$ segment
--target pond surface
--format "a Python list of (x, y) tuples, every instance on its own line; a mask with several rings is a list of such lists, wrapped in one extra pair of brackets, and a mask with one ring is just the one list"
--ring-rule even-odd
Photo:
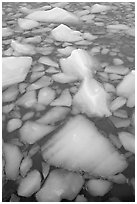
[[(103, 70), (108, 66), (121, 66), (123, 70), (128, 68), (127, 74), (131, 71), (135, 69), (135, 36), (134, 32), (135, 28), (135, 4), (131, 2), (129, 3), (98, 3), (100, 5), (110, 6), (110, 9), (99, 12), (92, 12), (92, 7), (97, 3), (84, 2), (67, 3), (29, 2), (3, 2), (2, 7), (2, 27), (10, 29), (11, 33), (7, 31), (3, 32), (2, 45), (2, 50), (3, 58), (14, 56), (32, 56), (32, 65), (24, 81), (11, 85), (15, 94), (12, 99), (5, 99), (4, 93), (9, 89), (8, 96), (13, 91), (7, 86), (3, 87), (3, 143), (8, 143), (16, 145), (22, 153), (23, 157), (31, 154), (32, 164), (30, 170), (37, 169), (40, 173), (42, 177), (42, 182), (44, 182), (44, 178), (42, 174), (42, 165), (43, 159), (41, 153), (41, 148), (46, 141), (62, 128), (62, 126), (76, 113), (70, 105), (69, 112), (61, 121), (56, 122), (57, 128), (46, 137), (39, 140), (33, 144), (27, 144), (20, 141), (20, 128), (24, 125), (27, 120), (35, 121), (45, 115), (54, 106), (40, 104), (36, 106), (26, 105), (16, 103), (24, 94), (29, 86), (44, 76), (51, 78), (53, 74), (58, 73), (58, 69), (53, 62), (59, 64), (60, 58), (65, 58), (70, 56), (72, 50), (77, 49), (82, 49), (87, 51), (89, 55), (95, 57), (99, 64), (99, 68), (94, 77), (95, 79), (103, 84), (107, 83), (113, 85), (114, 90), (126, 74), (107, 73)], [(74, 42), (64, 42), (55, 40), (50, 32), (61, 23), (41, 22), (39, 26), (31, 29), (21, 29), (18, 24), (18, 19), (23, 19), (30, 13), (36, 10), (48, 10), (57, 7), (67, 10), (80, 18), (80, 22), (76, 24), (70, 23), (66, 25), (73, 30), (81, 32), (86, 37), (82, 40)], [(84, 184), (79, 194), (84, 195), (88, 202), (118, 202), (131, 202), (135, 201), (134, 189), (135, 167), (135, 155), (121, 146), (118, 150), (127, 158), (128, 166), (122, 173), (126, 178), (126, 182), (119, 183), (115, 181), (111, 190), (103, 196), (92, 196), (87, 190)], [(120, 108), (122, 117), (124, 124), (118, 126), (114, 119), (115, 115), (101, 118), (97, 116), (90, 117), (83, 112), (83, 115), (93, 122), (102, 134), (109, 139), (110, 134), (115, 135), (117, 138), (120, 131), (128, 132), (134, 135), (135, 133), (133, 122), (135, 107), (125, 104)], [(27, 197), (23, 196), (19, 196), (17, 191), (21, 177), (20, 173), (16, 180), (9, 179), (6, 175), (5, 170), (3, 170), (3, 202), (36, 202), (35, 193)], [(73, 97), (80, 85), (80, 80), (74, 82), (66, 83), (51, 80), (49, 87), (56, 91), (56, 97), (60, 96), (62, 90), (68, 89)], [(35, 54), (29, 53), (24, 54), (28, 48), (23, 48), (23, 54), (19, 52), (20, 46), (12, 46), (12, 41), (19, 43), (26, 42), (36, 48)], [(21, 126), (12, 131), (8, 130), (8, 122), (14, 118), (21, 120)], [(38, 62), (41, 56), (49, 57), (52, 61), (51, 65)], [(109, 93), (114, 100), (117, 96), (116, 92), (111, 90)], [(117, 28), (109, 29), (109, 25), (121, 25), (121, 29)], [(36, 94), (38, 100), (39, 89), (34, 86), (32, 88)], [(68, 53), (60, 50), (69, 46)], [(51, 164), (50, 171), (57, 168)], [(30, 38), (37, 36), (36, 41)], [(65, 199), (61, 201), (71, 202)], [(5, 160), (3, 155), (3, 164)], [(127, 28), (123, 28), (126, 24)], [(40, 85), (40, 88), (45, 86)], [(126, 115), (124, 119), (123, 114)], [(119, 116), (118, 121), (119, 124)]]

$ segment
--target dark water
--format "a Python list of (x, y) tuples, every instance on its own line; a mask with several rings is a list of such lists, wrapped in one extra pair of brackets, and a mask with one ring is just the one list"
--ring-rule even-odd
[[(134, 3), (112, 3), (102, 3), (104, 4), (113, 6), (116, 9), (108, 11), (106, 14), (95, 14), (96, 18), (96, 22), (101, 22), (104, 24), (101, 26), (96, 26), (94, 20), (90, 23), (82, 23), (78, 25), (71, 25), (72, 29), (81, 31), (82, 32), (89, 32), (93, 34), (98, 36), (98, 38), (88, 45), (75, 45), (76, 48), (81, 48), (87, 50), (99, 45), (102, 49), (106, 47), (113, 52), (116, 50), (118, 50), (116, 57), (121, 58), (124, 63), (123, 65), (131, 69), (135, 69), (135, 39), (133, 36), (127, 35), (123, 32), (111, 33), (106, 32), (106, 25), (110, 24), (114, 24), (117, 22), (133, 27), (135, 26), (134, 17), (135, 6)], [(38, 8), (47, 5), (51, 5), (51, 3), (41, 2), (37, 3), (35, 2), (31, 3), (19, 2), (14, 2), (9, 3), (3, 2), (2, 6), (4, 13), (2, 19), (3, 27), (7, 26), (14, 30), (14, 35), (9, 37), (3, 38), (3, 51), (10, 47), (10, 43), (6, 43), (6, 40), (14, 39), (15, 40), (21, 37), (32, 37), (36, 35), (34, 32), (28, 31), (21, 32), (18, 28), (17, 23), (18, 18), (22, 18), (26, 16), (26, 15), (19, 11), (19, 8), (23, 6), (32, 9)], [(83, 188), (80, 193), (85, 195), (89, 202), (103, 202), (107, 201), (109, 202), (114, 201), (115, 203), (117, 197), (121, 202), (133, 202), (135, 198), (134, 197), (134, 193), (131, 184), (127, 183), (128, 184), (114, 184), (112, 190), (107, 194), (103, 197), (93, 197), (88, 194), (88, 192)], [(109, 119), (102, 120), (95, 118), (92, 119), (94, 121), (96, 126), (104, 133), (106, 137), (111, 133), (117, 135), (118, 132), (124, 130), (129, 130), (125, 128), (118, 129), (113, 125)], [(12, 194), (17, 194), (18, 183), (13, 181), (7, 180), (4, 176), (3, 183), (3, 202), (9, 202)], [(18, 130), (11, 133), (6, 132), (6, 125), (9, 119), (13, 117), (15, 111), (11, 111), (6, 117), (5, 121), (3, 123), (3, 141), (6, 142), (12, 141), (13, 138), (18, 140), (19, 134)], [(84, 7), (89, 6), (91, 7), (94, 3), (85, 2), (75, 3), (70, 3), (63, 7), (70, 12), (75, 12), (83, 9)], [(135, 177), (135, 159), (133, 155), (130, 159), (130, 163), (127, 169), (122, 173), (129, 178)], [(40, 152), (38, 152), (32, 157), (33, 163), (32, 169), (38, 169), (41, 173), (41, 162), (42, 160)], [(62, 47), (61, 43), (50, 42), (52, 43), (48, 43), (53, 49), (52, 53), (49, 55), (53, 60), (58, 61), (58, 58), (56, 49)], [(97, 53), (96, 56), (101, 63), (106, 62), (111, 63), (114, 57), (108, 54), (104, 55)], [(30, 110), (35, 112), (32, 121), (40, 117), (46, 113), (51, 107), (47, 107), (47, 109), (38, 113), (32, 109)], [(43, 46), (44, 41), (48, 36), (50, 32), (45, 32), (36, 34), (41, 36), (42, 40), (38, 47)], [(34, 195), (29, 198), (19, 197), (20, 202), (32, 202), (36, 201)], [(20, 108), (19, 111), (21, 116), (26, 114), (30, 109)], [(31, 149), (33, 145), (31, 146), (24, 146), (24, 145), (20, 147), (22, 151), (25, 151)], [(130, 118), (133, 111), (133, 107), (132, 109), (124, 107)], [(52, 84), (62, 89), (66, 88), (66, 85), (62, 85), (56, 83)], [(43, 23), (42, 28), (50, 26), (54, 28), (55, 26), (53, 23), (53, 26), (48, 23)], [(34, 62), (41, 56), (36, 54), (33, 58)], [(45, 142), (45, 138), (37, 144), (41, 145)], [(29, 74), (26, 79), (26, 82), (29, 83)], [(123, 147), (120, 152), (124, 153), (126, 152)], [(118, 83), (114, 83), (115, 87)], [(52, 170), (56, 167), (51, 167)], [(7, 102), (2, 105), (8, 104)], [(51, 137), (52, 133), (48, 136)], [(67, 121), (70, 115), (68, 115)], [(72, 85), (67, 85), (69, 87)], [(18, 98), (21, 96), (20, 94)]]

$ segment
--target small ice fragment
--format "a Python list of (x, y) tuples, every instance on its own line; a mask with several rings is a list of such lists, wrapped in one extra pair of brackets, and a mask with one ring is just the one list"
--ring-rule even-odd
[(109, 6), (98, 4), (94, 4), (91, 9), (91, 13), (99, 13), (110, 10), (112, 8)]
[(123, 79), (118, 85), (116, 88), (116, 91), (118, 96), (122, 96), (128, 98), (134, 93), (135, 93), (135, 71), (131, 71), (128, 75), (126, 75)]
[(12, 39), (11, 46), (15, 52), (19, 54), (20, 55), (35, 55), (36, 53), (35, 46), (30, 44), (21, 43), (17, 41), (13, 40)]
[(122, 144), (127, 151), (131, 151), (129, 152), (135, 153), (135, 136), (133, 134), (126, 132), (120, 132), (119, 134), (119, 138)]
[(21, 153), (19, 148), (16, 146), (11, 144), (5, 143), (3, 145), (3, 152), (6, 163), (5, 164), (5, 170), (7, 178), (11, 180), (16, 180), (19, 174), (19, 168), (22, 158), (22, 153)]
[(58, 63), (55, 62), (48, 57), (44, 56), (43, 58), (43, 56), (39, 58), (38, 62), (46, 65), (51, 66), (58, 68), (59, 67)]
[(122, 65), (111, 65), (113, 66), (108, 66), (105, 68), (105, 72), (110, 73), (122, 75), (126, 75), (129, 71), (129, 68), (125, 67)]
[(16, 85), (12, 85), (14, 86), (11, 86), (2, 93), (2, 101), (5, 102), (9, 102), (15, 100), (19, 92), (18, 87)]
[(44, 179), (48, 176), (50, 169), (50, 167), (48, 163), (42, 162), (42, 173), (44, 177)]
[(119, 174), (108, 177), (110, 178), (108, 179), (115, 183), (120, 184), (125, 184), (127, 182), (127, 178), (121, 173)]
[(107, 25), (107, 29), (109, 30), (111, 30), (109, 29), (118, 31), (121, 30), (128, 30), (129, 28), (127, 25), (123, 24), (114, 24), (110, 25)]
[(8, 37), (12, 35), (13, 35), (13, 29), (12, 31), (9, 27), (5, 27), (3, 28), (2, 29), (2, 37)]
[(69, 106), (67, 107), (71, 106), (72, 102), (72, 98), (68, 89), (64, 89), (66, 90), (63, 90), (60, 96), (52, 102), (51, 103), (50, 105), (53, 106)]
[(15, 130), (20, 128), (22, 124), (22, 121), (21, 120), (17, 118), (12, 118), (14, 119), (10, 119), (8, 122), (7, 127), (7, 131), (10, 132), (14, 131)]
[(22, 19), (24, 18), (19, 18), (18, 20), (18, 24), (20, 27), (21, 28), (24, 30), (30, 30), (36, 27), (40, 26), (40, 24), (36, 21), (29, 19), (24, 19), (26, 18)]
[(124, 63), (123, 60), (122, 60), (118, 58), (114, 58), (113, 60), (113, 64), (116, 66), (121, 65)]
[(39, 140), (51, 132), (56, 128), (55, 126), (47, 125), (40, 124), (36, 122), (31, 121), (27, 121), (22, 127), (20, 130), (20, 135), (21, 141), (23, 141), (25, 143), (32, 144)]
[(17, 192), (19, 196), (28, 197), (30, 197), (33, 193), (37, 192), (40, 188), (41, 182), (41, 177), (40, 173), (36, 170), (34, 170), (30, 172), (27, 176), (27, 177), (21, 179)]
[(24, 158), (21, 163), (20, 168), (20, 173), (22, 177), (26, 176), (28, 172), (32, 166), (33, 162), (32, 164), (32, 159), (28, 156)]
[(53, 107), (53, 108), (49, 110), (49, 111), (36, 121), (36, 122), (44, 124), (53, 124), (64, 119), (66, 118), (64, 117), (66, 117), (70, 110), (68, 107)]
[(45, 87), (41, 89), (40, 90), (38, 94), (38, 103), (45, 105), (48, 105), (55, 99), (56, 95), (55, 91), (51, 88), (49, 87)]
[(110, 105), (110, 110), (113, 112), (125, 105), (126, 101), (127, 100), (123, 97), (118, 97), (112, 101)]
[(57, 82), (62, 83), (62, 84), (69, 83), (73, 82), (77, 80), (77, 77), (72, 75), (68, 75), (63, 73), (60, 73), (52, 75), (52, 79)]
[(66, 56), (67, 56), (71, 55), (72, 51), (76, 49), (75, 48), (71, 46), (68, 46), (64, 48), (58, 48), (57, 51), (62, 54)]
[(35, 44), (40, 43), (42, 39), (40, 35), (32, 37), (24, 38), (22, 42), (25, 43), (31, 43)]
[(135, 93), (134, 93), (130, 95), (127, 101), (127, 105), (126, 103), (127, 107), (133, 108), (135, 105)]
[(108, 193), (111, 189), (112, 185), (112, 183), (106, 180), (96, 179), (91, 179), (93, 180), (89, 180), (87, 183), (87, 189), (89, 193), (93, 196), (103, 196)]
[(116, 128), (128, 127), (130, 124), (130, 120), (125, 118), (121, 118), (113, 116), (111, 116), (110, 119), (112, 121)]
[(88, 202), (86, 198), (85, 199), (84, 195), (78, 195), (75, 200), (75, 202)]
[(20, 106), (24, 106), (25, 108), (29, 108), (33, 106), (34, 106), (37, 101), (36, 96), (36, 92), (34, 91), (28, 91), (16, 101), (16, 104)]

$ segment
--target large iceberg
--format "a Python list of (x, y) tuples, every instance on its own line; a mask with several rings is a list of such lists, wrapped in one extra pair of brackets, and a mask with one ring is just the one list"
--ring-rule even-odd
[(26, 18), (42, 22), (46, 22), (61, 23), (68, 23), (72, 24), (75, 23), (79, 23), (79, 18), (75, 15), (61, 8), (55, 7), (57, 8), (50, 9), (52, 10), (42, 11), (36, 11), (32, 13), (27, 16), (26, 17)]
[(32, 58), (30, 57), (6, 57), (2, 58), (2, 86), (6, 86), (17, 83), (21, 82), (25, 79), (28, 72), (31, 66), (32, 62)]

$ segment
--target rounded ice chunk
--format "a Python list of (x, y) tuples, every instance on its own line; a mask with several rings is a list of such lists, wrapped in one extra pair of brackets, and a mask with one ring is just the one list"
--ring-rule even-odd
[(107, 193), (108, 193), (111, 188), (112, 184), (112, 183), (106, 180), (96, 179), (92, 179), (94, 180), (89, 180), (87, 184), (87, 188), (89, 193), (93, 196), (103, 196)]
[(18, 176), (19, 172), (19, 168), (22, 158), (22, 154), (17, 146), (11, 144), (5, 143), (3, 145), (3, 150), (5, 161), (6, 162), (5, 165), (5, 169), (6, 175), (8, 178), (8, 179), (12, 180), (16, 180)]
[(40, 173), (36, 170), (31, 171), (28, 175), (26, 175), (28, 176), (22, 179), (21, 180), (17, 191), (18, 195), (25, 197), (30, 197), (33, 193), (37, 192), (40, 188), (41, 182), (41, 177)]

